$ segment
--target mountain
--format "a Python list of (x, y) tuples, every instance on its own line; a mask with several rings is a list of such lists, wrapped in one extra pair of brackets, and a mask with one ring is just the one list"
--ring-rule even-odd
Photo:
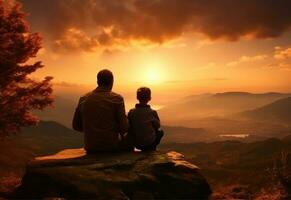
[(70, 129), (59, 123), (52, 121), (41, 121), (37, 126), (31, 127), (23, 128), (20, 135), (15, 138), (17, 143), (30, 148), (35, 153), (38, 155), (43, 155), (52, 154), (67, 148), (79, 148), (83, 146), (83, 135), (80, 133)]
[[(5, 160), (9, 159), (9, 155), (22, 155), (21, 157), (25, 158), (24, 153), (28, 157), (45, 155), (52, 154), (64, 149), (69, 148), (78, 148), (82, 147), (83, 143), (83, 136), (79, 133), (68, 128), (56, 122), (50, 121), (41, 121), (37, 126), (22, 128), (21, 133), (7, 138), (0, 138), (1, 153), (0, 155), (0, 168), (3, 167), (1, 160)], [(20, 159), (11, 160), (13, 163)], [(14, 158), (19, 157), (17, 156), (13, 156)]]
[(254, 120), (263, 121), (279, 122), (284, 123), (291, 125), (291, 96), (287, 98), (281, 99), (269, 104), (256, 109), (251, 110), (240, 113), (241, 116)]
[(277, 100), (291, 96), (291, 94), (277, 93), (268, 93), (256, 94), (244, 92), (227, 92), (225, 93), (210, 94), (198, 95), (190, 96), (183, 99), (176, 103), (166, 106), (159, 111), (160, 116), (166, 124), (171, 124), (171, 122), (179, 121), (184, 120), (190, 120), (209, 117), (221, 117), (229, 115), (234, 113), (257, 108), (261, 106), (264, 106)]
[(46, 110), (40, 111), (34, 111), (34, 115), (35, 114), (43, 121), (55, 121), (64, 125), (70, 129), (73, 116), (78, 99), (76, 98), (71, 99), (62, 97), (60, 96), (56, 96), (55, 99), (53, 107), (45, 109)]

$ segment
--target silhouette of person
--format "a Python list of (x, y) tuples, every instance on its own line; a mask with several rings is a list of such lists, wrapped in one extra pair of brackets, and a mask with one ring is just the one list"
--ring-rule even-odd
[(159, 144), (164, 134), (163, 130), (161, 129), (160, 120), (157, 111), (153, 110), (148, 103), (151, 99), (151, 89), (146, 87), (142, 87), (137, 90), (137, 99), (139, 102), (135, 107), (129, 111), (128, 116), (130, 127), (129, 133), (133, 139), (134, 145), (137, 148), (143, 151), (147, 151), (156, 150), (156, 148)]
[(111, 91), (113, 86), (114, 78), (112, 72), (106, 69), (103, 69), (97, 75), (97, 80), (98, 86), (96, 89), (81, 97), (75, 111), (72, 124), (74, 129), (80, 132), (84, 132), (84, 148), (88, 154), (92, 153), (117, 151), (126, 150), (133, 150), (133, 147), (127, 133), (129, 126), (125, 111), (124, 101), (122, 96)]

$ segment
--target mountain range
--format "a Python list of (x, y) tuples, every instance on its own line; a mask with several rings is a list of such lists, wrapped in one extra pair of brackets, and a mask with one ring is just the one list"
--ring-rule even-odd
[(259, 121), (264, 121), (284, 123), (291, 125), (291, 97), (286, 97), (288, 98), (281, 99), (267, 105), (251, 110), (240, 113), (241, 116), (247, 118), (247, 119), (251, 119)]
[[(291, 97), (291, 94), (285, 93), (277, 93), (273, 92), (267, 93), (257, 94), (245, 92), (226, 92), (224, 93), (194, 95), (186, 97), (172, 104), (166, 105), (158, 111), (161, 120), (164, 125), (177, 126), (185, 126), (197, 128), (202, 128), (198, 126), (191, 125), (193, 121), (200, 120), (207, 121), (206, 126), (210, 121), (216, 123), (222, 122), (228, 124), (228, 122), (236, 119), (237, 114), (263, 107), (278, 100)], [(41, 120), (48, 121), (55, 121), (67, 127), (71, 128), (71, 124), (72, 118), (78, 99), (71, 99), (58, 95), (55, 99), (54, 105), (52, 108), (48, 108), (43, 111), (34, 111), (35, 114), (40, 117)], [(250, 116), (252, 115), (245, 115), (245, 117)]]
[(224, 93), (208, 94), (200, 95), (196, 95), (187, 97), (171, 105), (167, 105), (159, 111), (160, 116), (166, 124), (170, 124), (176, 121), (180, 121), (193, 120), (212, 117), (226, 117), (232, 114), (254, 109), (264, 106), (273, 102), (280, 99), (286, 98), (291, 96), (291, 94), (280, 93), (276, 93), (272, 92), (268, 93), (256, 94), (244, 92), (228, 92)]

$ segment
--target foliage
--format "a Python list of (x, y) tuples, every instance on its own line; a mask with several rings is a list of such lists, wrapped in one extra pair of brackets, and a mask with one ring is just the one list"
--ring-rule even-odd
[(13, 133), (19, 132), (21, 126), (35, 125), (39, 119), (30, 112), (32, 109), (42, 109), (51, 104), (53, 100), (51, 95), (52, 91), (50, 81), (53, 77), (46, 77), (41, 81), (34, 80), (29, 76), (38, 69), (43, 67), (42, 62), (28, 63), (29, 59), (34, 58), (41, 47), (41, 38), (39, 34), (30, 32), (28, 24), (25, 20), (25, 13), (21, 11), (21, 5), (17, 3), (8, 6), (7, 2), (0, 0), (0, 136), (4, 136)]
[(273, 167), (270, 171), (274, 179), (280, 188), (282, 188), (283, 192), (285, 193), (287, 198), (291, 198), (291, 153), (287, 151), (283, 151), (282, 150), (281, 155), (276, 161)]

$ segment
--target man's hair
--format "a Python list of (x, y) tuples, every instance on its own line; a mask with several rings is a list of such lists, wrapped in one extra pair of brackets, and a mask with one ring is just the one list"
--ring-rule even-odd
[(97, 80), (98, 86), (112, 86), (113, 84), (114, 78), (112, 72), (109, 70), (106, 69), (99, 71), (97, 75)]
[(151, 92), (150, 88), (144, 87), (142, 87), (138, 89), (137, 92), (137, 99), (140, 101), (149, 101), (151, 98)]

